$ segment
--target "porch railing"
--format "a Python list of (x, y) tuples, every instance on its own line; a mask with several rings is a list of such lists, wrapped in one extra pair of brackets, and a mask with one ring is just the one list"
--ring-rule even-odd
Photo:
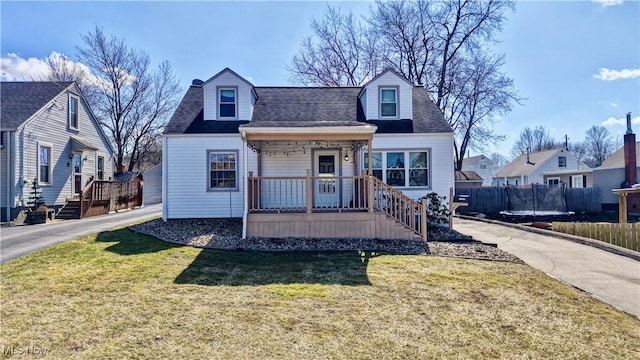
[(255, 177), (250, 171), (248, 179), (248, 211), (253, 213), (264, 212), (286, 213), (295, 212), (314, 213), (312, 212), (381, 211), (421, 237), (426, 240), (426, 201), (417, 202), (373, 176), (312, 176), (309, 169), (306, 176), (281, 177), (261, 176)]

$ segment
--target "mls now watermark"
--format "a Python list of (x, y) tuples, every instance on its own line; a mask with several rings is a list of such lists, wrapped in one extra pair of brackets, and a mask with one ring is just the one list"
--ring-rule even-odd
[(49, 353), (49, 349), (42, 347), (32, 345), (24, 346), (10, 346), (2, 345), (2, 354), (6, 356), (8, 355), (15, 356), (25, 355), (26, 356), (44, 356)]

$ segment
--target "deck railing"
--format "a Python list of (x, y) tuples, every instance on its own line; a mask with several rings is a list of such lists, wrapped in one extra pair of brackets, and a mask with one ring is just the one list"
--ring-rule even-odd
[(140, 182), (136, 181), (123, 183), (100, 180), (93, 180), (80, 192), (80, 201), (81, 207), (80, 214), (80, 218), (105, 214), (114, 211), (133, 208), (142, 204), (142, 190)]
[(254, 177), (251, 171), (248, 178), (248, 212), (262, 212), (281, 213), (302, 212), (311, 213), (315, 212), (380, 211), (384, 213), (417, 234), (426, 240), (426, 202), (419, 203), (376, 178), (372, 176), (312, 176), (307, 169), (307, 176), (280, 177), (264, 176)]

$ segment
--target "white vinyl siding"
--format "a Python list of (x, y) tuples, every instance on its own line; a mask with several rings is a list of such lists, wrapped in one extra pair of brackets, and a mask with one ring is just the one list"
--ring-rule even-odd
[[(204, 102), (203, 106), (204, 116), (204, 120), (250, 120), (252, 115), (255, 98), (252, 91), (252, 87), (243, 80), (237, 77), (232, 72), (224, 72), (203, 86), (203, 92)], [(236, 113), (234, 118), (225, 118), (219, 116), (218, 105), (219, 89), (237, 89), (236, 94)]]
[[(243, 143), (239, 134), (204, 135), (194, 134), (189, 136), (179, 135), (170, 135), (164, 137), (165, 147), (164, 157), (166, 158), (163, 181), (165, 191), (163, 200), (166, 212), (163, 217), (170, 219), (179, 218), (217, 218), (242, 217), (244, 203), (243, 178), (244, 174)], [(214, 191), (208, 191), (209, 171), (207, 150), (224, 152), (237, 151), (237, 172), (238, 190)], [(256, 172), (257, 166), (257, 156), (255, 152), (249, 150), (249, 170)]]
[(367, 119), (388, 119), (391, 117), (384, 117), (380, 116), (380, 89), (393, 88), (397, 89), (396, 99), (398, 115), (394, 118), (403, 119), (409, 119), (413, 118), (412, 96), (413, 86), (391, 72), (386, 72), (372, 82), (366, 84), (362, 96), (362, 102), (364, 111)]
[[(396, 187), (408, 196), (412, 198), (417, 199), (431, 192), (435, 192), (442, 196), (449, 197), (449, 189), (454, 186), (454, 177), (452, 157), (453, 149), (453, 141), (450, 134), (404, 134), (400, 135), (390, 134), (375, 134), (373, 141), (373, 148), (374, 152), (396, 152), (400, 151), (408, 153), (413, 152), (428, 152), (427, 162), (429, 185), (425, 187), (419, 186), (414, 186)], [(366, 148), (361, 153), (366, 153)], [(365, 174), (364, 169), (360, 173)], [(398, 144), (402, 144), (401, 149)]]

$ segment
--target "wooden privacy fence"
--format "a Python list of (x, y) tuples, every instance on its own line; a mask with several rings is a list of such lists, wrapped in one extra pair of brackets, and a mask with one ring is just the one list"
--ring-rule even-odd
[[(468, 213), (476, 212), (481, 213), (494, 214), (504, 210), (511, 210), (508, 205), (508, 195), (506, 187), (501, 187), (461, 188), (455, 190), (455, 198), (457, 199), (465, 195), (468, 206), (459, 209), (463, 212)], [(567, 210), (577, 213), (596, 213), (601, 211), (600, 196), (600, 188), (566, 188), (564, 193)], [(531, 210), (534, 210), (534, 205), (535, 204), (531, 204)], [(556, 209), (563, 212), (566, 209)]]
[(608, 223), (581, 223), (559, 222), (552, 222), (552, 230), (558, 232), (590, 238), (636, 251), (640, 251), (640, 224), (636, 223), (630, 224)]
[(126, 209), (130, 209), (142, 205), (142, 185), (140, 181), (136, 180), (124, 183), (109, 181), (93, 180), (85, 187), (80, 195), (81, 208), (80, 213), (80, 218), (106, 214), (112, 211), (116, 211)]

